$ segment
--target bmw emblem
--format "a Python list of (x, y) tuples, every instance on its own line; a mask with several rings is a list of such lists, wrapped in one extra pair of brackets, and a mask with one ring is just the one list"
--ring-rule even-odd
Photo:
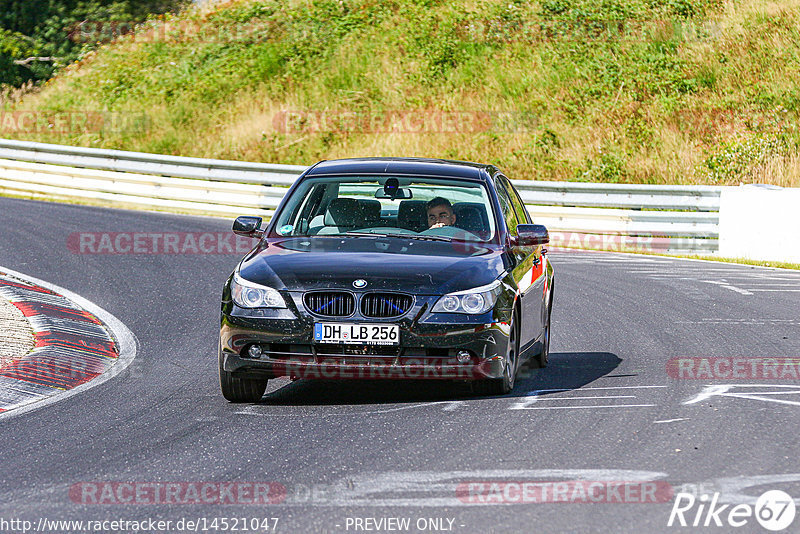
[(356, 288), (362, 288), (366, 287), (367, 283), (365, 280), (361, 279), (357, 279), (353, 282), (353, 286)]

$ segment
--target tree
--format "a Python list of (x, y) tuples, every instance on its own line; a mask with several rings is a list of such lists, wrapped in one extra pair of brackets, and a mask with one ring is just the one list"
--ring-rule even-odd
[[(188, 4), (190, 0), (0, 0), (0, 84), (20, 85), (30, 80), (40, 81), (51, 77), (58, 68), (76, 59), (81, 52), (96, 45), (96, 41), (76, 38), (75, 30), (81, 23), (90, 24), (96, 28), (106, 25), (113, 28), (126, 27), (132, 28), (134, 24), (146, 20), (149, 15), (177, 11)], [(103, 32), (106, 37), (114, 32)]]

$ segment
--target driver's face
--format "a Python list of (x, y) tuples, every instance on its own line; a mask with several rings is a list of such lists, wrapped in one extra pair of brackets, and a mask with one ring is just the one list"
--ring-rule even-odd
[(443, 205), (441, 206), (436, 206), (429, 209), (427, 213), (428, 217), (428, 223), (430, 228), (446, 226), (450, 226), (455, 223), (456, 217), (452, 209), (447, 206)]

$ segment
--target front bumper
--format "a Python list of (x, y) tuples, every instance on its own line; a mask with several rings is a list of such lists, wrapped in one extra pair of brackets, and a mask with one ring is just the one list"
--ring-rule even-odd
[[(477, 317), (464, 314), (430, 314), (424, 298), (417, 297), (417, 306), (403, 318), (378, 320), (359, 317), (344, 319), (323, 319), (310, 316), (294, 307), (280, 310), (249, 310), (240, 308), (229, 302), (223, 304), (220, 337), (220, 364), (223, 369), (239, 377), (275, 378), (281, 376), (317, 379), (409, 379), (476, 380), (503, 377), (509, 330), (508, 318), (496, 310)], [(343, 345), (321, 344), (313, 342), (314, 322), (394, 323), (400, 325), (400, 342), (399, 346)], [(258, 358), (249, 357), (248, 348), (257, 344), (263, 352)], [(456, 355), (464, 350), (471, 356), (468, 362), (460, 363)]]

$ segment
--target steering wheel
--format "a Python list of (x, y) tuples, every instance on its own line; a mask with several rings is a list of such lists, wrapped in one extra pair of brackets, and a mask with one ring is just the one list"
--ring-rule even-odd
[(482, 239), (477, 235), (473, 233), (455, 226), (444, 226), (437, 228), (430, 228), (419, 233), (419, 235), (436, 235), (446, 237), (450, 237), (462, 240), (471, 241), (471, 240), (482, 241)]

